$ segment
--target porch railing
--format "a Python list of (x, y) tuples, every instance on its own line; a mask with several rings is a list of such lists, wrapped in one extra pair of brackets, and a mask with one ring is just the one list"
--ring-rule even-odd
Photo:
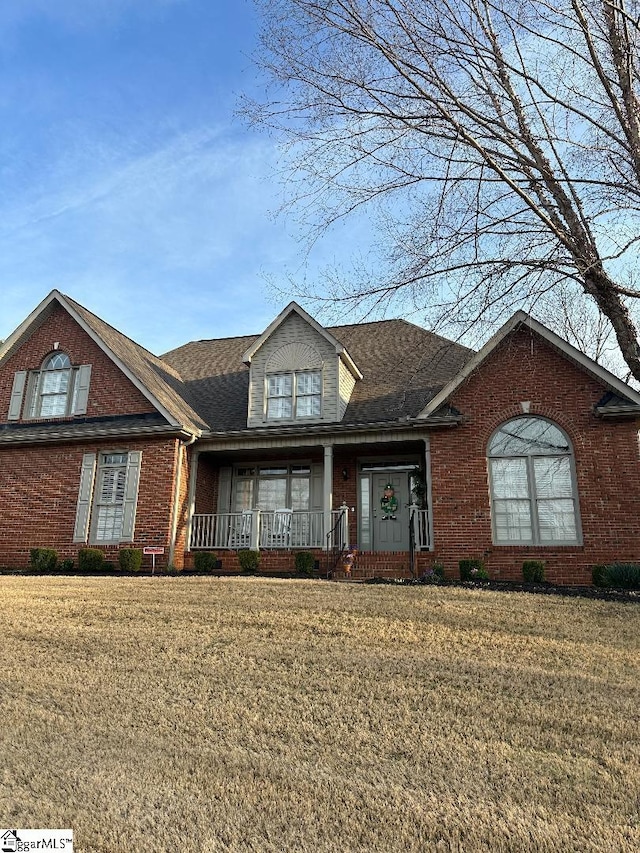
[(415, 550), (428, 550), (431, 544), (429, 518), (428, 510), (424, 509), (420, 509), (412, 505), (410, 508), (411, 527), (412, 525), (415, 545)]
[[(263, 549), (294, 548), (325, 548), (324, 515), (323, 511), (295, 511), (284, 509), (274, 511), (254, 510), (232, 513), (200, 514), (193, 515), (190, 546), (192, 550), (204, 549), (213, 550), (255, 548)], [(344, 507), (332, 511), (332, 523), (335, 524), (339, 517), (344, 517)]]

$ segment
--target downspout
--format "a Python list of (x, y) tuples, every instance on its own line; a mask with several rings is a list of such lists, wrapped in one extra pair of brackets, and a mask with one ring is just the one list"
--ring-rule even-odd
[(197, 437), (194, 433), (189, 439), (180, 445), (178, 455), (172, 516), (170, 541), (169, 546), (168, 565), (172, 565), (174, 561), (177, 534), (177, 530), (179, 511), (180, 493), (182, 476), (183, 460), (183, 449), (186, 456), (186, 449), (196, 441)]

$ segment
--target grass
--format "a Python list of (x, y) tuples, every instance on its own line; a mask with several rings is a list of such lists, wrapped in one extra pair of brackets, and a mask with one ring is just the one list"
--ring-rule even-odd
[(255, 579), (2, 577), (0, 623), (0, 823), (5, 827), (73, 827), (77, 850), (85, 852), (186, 851), (533, 851), (633, 851), (640, 849), (638, 708), (640, 609), (632, 604), (434, 587), (398, 588)]

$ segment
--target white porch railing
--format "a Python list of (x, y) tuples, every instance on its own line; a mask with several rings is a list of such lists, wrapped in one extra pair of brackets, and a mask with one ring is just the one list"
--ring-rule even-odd
[[(190, 548), (193, 550), (202, 549), (212, 550), (253, 548), (264, 549), (309, 548), (326, 548), (324, 525), (324, 513), (320, 511), (295, 511), (283, 509), (274, 511), (254, 510), (233, 513), (195, 514), (192, 521)], [(332, 525), (341, 514), (344, 518), (346, 507), (342, 507), (332, 511)], [(349, 524), (345, 518), (344, 525)]]
[(419, 509), (415, 506), (411, 506), (410, 511), (414, 519), (414, 523), (415, 545), (417, 550), (428, 550), (430, 547), (430, 531), (428, 510), (424, 509)]
[(190, 545), (191, 549), (237, 549), (250, 547), (253, 522), (253, 514), (249, 512), (233, 513), (199, 514), (193, 515)]

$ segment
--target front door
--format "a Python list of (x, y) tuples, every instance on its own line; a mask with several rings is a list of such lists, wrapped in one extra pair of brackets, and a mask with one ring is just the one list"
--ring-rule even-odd
[(408, 475), (406, 471), (395, 472), (375, 473), (372, 477), (372, 512), (373, 522), (372, 527), (374, 551), (409, 551), (409, 490)]

